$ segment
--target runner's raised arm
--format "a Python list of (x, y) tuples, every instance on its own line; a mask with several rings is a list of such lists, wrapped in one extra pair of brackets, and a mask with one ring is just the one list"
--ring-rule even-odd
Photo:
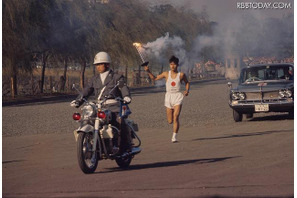
[(144, 66), (144, 70), (147, 71), (148, 74), (151, 80), (156, 81), (164, 78), (167, 79), (168, 73), (169, 72), (164, 72), (156, 77), (151, 73), (148, 66)]

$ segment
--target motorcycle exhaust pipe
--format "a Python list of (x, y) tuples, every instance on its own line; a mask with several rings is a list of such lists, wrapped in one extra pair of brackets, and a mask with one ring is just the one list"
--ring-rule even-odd
[(123, 158), (124, 158), (132, 156), (137, 154), (141, 152), (141, 148), (139, 147), (135, 147), (131, 149), (133, 150), (129, 152), (126, 152), (120, 156), (118, 157)]

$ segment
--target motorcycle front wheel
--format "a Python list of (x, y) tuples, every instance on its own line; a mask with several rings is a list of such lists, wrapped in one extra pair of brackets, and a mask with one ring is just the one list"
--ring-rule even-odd
[(79, 133), (77, 141), (77, 154), (78, 162), (79, 166), (84, 173), (87, 174), (93, 173), (96, 169), (98, 164), (98, 156), (96, 151), (93, 155), (92, 148), (92, 141), (93, 137), (92, 134), (88, 133)]

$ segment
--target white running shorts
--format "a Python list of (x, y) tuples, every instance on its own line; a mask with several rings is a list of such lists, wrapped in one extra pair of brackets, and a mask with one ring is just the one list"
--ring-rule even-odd
[(168, 108), (172, 109), (177, 105), (181, 105), (183, 100), (183, 96), (184, 97), (182, 93), (180, 92), (166, 92), (165, 97), (165, 106)]

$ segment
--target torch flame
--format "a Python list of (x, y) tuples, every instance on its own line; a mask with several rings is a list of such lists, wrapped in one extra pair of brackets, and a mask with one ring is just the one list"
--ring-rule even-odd
[(141, 47), (141, 44), (139, 43), (133, 43), (133, 45), (136, 49), (143, 63), (145, 62), (143, 56), (140, 51), (139, 47)]
[(133, 46), (137, 47), (141, 47), (141, 44), (139, 43), (133, 43)]

